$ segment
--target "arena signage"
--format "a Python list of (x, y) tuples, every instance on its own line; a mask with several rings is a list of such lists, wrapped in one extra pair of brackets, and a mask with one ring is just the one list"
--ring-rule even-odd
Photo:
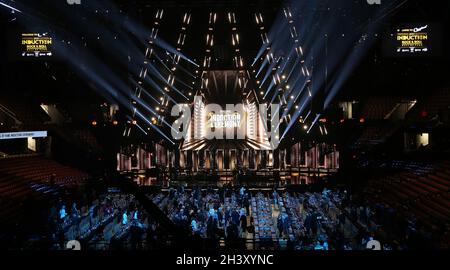
[(443, 53), (443, 47), (444, 43), (443, 38), (443, 30), (441, 24), (430, 22), (417, 22), (415, 23), (405, 23), (393, 26), (384, 33), (383, 44), (383, 52), (385, 56), (392, 57), (421, 57), (419, 56), (432, 57), (441, 56)]
[(397, 41), (397, 52), (402, 53), (408, 53), (427, 52), (428, 50), (427, 44), (428, 38), (428, 33), (427, 31), (428, 25), (425, 25), (417, 27), (408, 27), (397, 29), (397, 33), (396, 37)]
[(53, 44), (53, 39), (46, 33), (41, 34), (39, 33), (23, 33), (21, 42), (22, 46), (22, 57), (49, 57), (53, 55), (51, 48)]
[(237, 128), (241, 126), (241, 116), (239, 113), (235, 113), (230, 111), (223, 111), (217, 114), (213, 113), (211, 113), (209, 120), (209, 124), (211, 128)]
[[(246, 114), (245, 104), (227, 104), (224, 109), (221, 105), (212, 103), (205, 105), (202, 101), (202, 97), (196, 96), (194, 100), (194, 104), (198, 104), (207, 117), (207, 125), (203, 125), (203, 131), (204, 137), (198, 137), (194, 136), (195, 139), (218, 140), (228, 139), (229, 140), (240, 139), (245, 139), (245, 127), (242, 123), (251, 121), (249, 114)], [(269, 139), (270, 146), (273, 150), (278, 147), (280, 140), (279, 132), (280, 120), (280, 104), (273, 104), (269, 105), (260, 103), (258, 113), (261, 119), (262, 136)], [(189, 139), (189, 124), (193, 115), (188, 104), (177, 104), (172, 108), (171, 117), (179, 117), (172, 125), (171, 132), (174, 140)], [(271, 112), (269, 115), (269, 107)]]
[(14, 132), (4, 133), (0, 133), (0, 140), (15, 139), (34, 138), (43, 138), (47, 137), (47, 131), (26, 131), (22, 132)]

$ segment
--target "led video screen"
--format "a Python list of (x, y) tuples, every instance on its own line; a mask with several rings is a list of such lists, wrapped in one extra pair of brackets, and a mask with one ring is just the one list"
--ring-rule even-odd
[(392, 57), (406, 57), (429, 56), (441, 56), (443, 47), (442, 31), (442, 27), (440, 24), (432, 23), (409, 23), (405, 24), (401, 24), (391, 27), (385, 34), (383, 45), (383, 51), (385, 56)]

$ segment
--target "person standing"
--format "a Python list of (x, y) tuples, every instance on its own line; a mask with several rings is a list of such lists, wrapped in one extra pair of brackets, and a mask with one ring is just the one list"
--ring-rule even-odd
[(122, 225), (125, 226), (127, 225), (128, 221), (128, 216), (126, 211), (125, 211), (122, 216)]
[(240, 219), (240, 226), (242, 235), (244, 238), (247, 231), (247, 217), (244, 213), (244, 215), (241, 214)]

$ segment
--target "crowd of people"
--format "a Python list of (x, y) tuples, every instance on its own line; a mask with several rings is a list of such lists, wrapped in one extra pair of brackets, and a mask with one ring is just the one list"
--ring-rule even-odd
[[(188, 190), (182, 187), (176, 189), (172, 188), (166, 192), (162, 192), (150, 196), (154, 203), (179, 227), (189, 231), (192, 235), (199, 238), (216, 240), (217, 246), (220, 239), (231, 242), (237, 239), (241, 239), (255, 243), (254, 248), (266, 248), (268, 244), (273, 248), (280, 248), (306, 250), (343, 250), (366, 249), (366, 243), (375, 237), (378, 229), (374, 219), (376, 214), (370, 207), (351, 204), (351, 196), (345, 191), (332, 191), (297, 193), (273, 190), (272, 192), (250, 191), (243, 187), (236, 187), (226, 186), (215, 189), (211, 188), (203, 189), (196, 187)], [(392, 248), (386, 244), (385, 249)]]
[[(382, 240), (384, 249), (408, 249), (418, 229), (413, 217), (407, 218), (404, 224), (396, 222), (394, 210), (378, 204), (374, 205), (356, 200), (345, 190), (324, 190), (320, 192), (293, 192), (285, 190), (249, 190), (245, 187), (228, 185), (218, 188), (202, 188), (198, 186), (188, 189), (182, 186), (146, 195), (167, 216), (180, 231), (185, 232), (194, 243), (203, 245), (207, 243), (215, 247), (222, 246), (226, 248), (252, 249), (333, 250), (364, 250), (369, 241), (375, 239)], [(90, 248), (95, 249), (155, 249), (163, 247), (167, 242), (167, 236), (159, 221), (146, 211), (133, 195), (119, 192), (108, 192), (90, 199), (88, 203), (75, 200), (61, 200), (55, 204), (50, 211), (50, 237), (54, 249), (65, 249), (65, 243), (72, 239), (78, 239)], [(385, 242), (385, 239), (398, 239), (400, 243)], [(394, 234), (398, 232), (404, 233), (401, 237)]]
[(66, 249), (65, 244), (69, 241), (75, 239), (83, 243), (84, 247), (88, 249), (152, 249), (163, 247), (165, 242), (164, 232), (159, 222), (150, 216), (140, 204), (133, 195), (118, 192), (106, 193), (92, 200), (90, 204), (79, 207), (76, 202), (72, 202), (69, 210), (62, 199), (53, 207), (50, 212), (51, 233), (50, 238), (54, 249)]
[(154, 203), (158, 205), (163, 212), (174, 222), (176, 226), (189, 230), (194, 237), (206, 238), (216, 240), (216, 245), (221, 237), (231, 242), (241, 238), (245, 238), (248, 231), (248, 218), (250, 211), (250, 195), (244, 187), (237, 189), (227, 187), (216, 190), (209, 188), (203, 191), (200, 187), (196, 187), (187, 192), (182, 186), (177, 189), (170, 189), (166, 194), (160, 193), (151, 197)]

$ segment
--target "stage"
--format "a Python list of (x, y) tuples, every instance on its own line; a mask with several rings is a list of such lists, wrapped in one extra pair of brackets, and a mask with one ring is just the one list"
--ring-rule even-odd
[(225, 185), (241, 185), (250, 188), (275, 188), (298, 187), (321, 185), (337, 172), (334, 170), (313, 170), (306, 168), (297, 169), (295, 170), (269, 170), (269, 169), (257, 171), (229, 171), (199, 172), (192, 172), (184, 170), (175, 172), (151, 170), (143, 171), (135, 171), (121, 172), (122, 175), (132, 180), (140, 186), (147, 187), (153, 187), (166, 188), (178, 186), (190, 187), (194, 186), (215, 187), (221, 187)]

